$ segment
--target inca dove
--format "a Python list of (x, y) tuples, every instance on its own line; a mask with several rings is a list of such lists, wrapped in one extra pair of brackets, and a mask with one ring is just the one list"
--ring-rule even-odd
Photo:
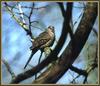
[(53, 45), (55, 38), (54, 27), (53, 26), (49, 26), (47, 30), (39, 35), (39, 36), (34, 39), (34, 41), (32, 41), (32, 47), (29, 48), (32, 50), (32, 53), (27, 62), (24, 68), (24, 70), (30, 61), (32, 57), (37, 51), (37, 50), (41, 49), (39, 50), (46, 48), (44, 47), (49, 47)]

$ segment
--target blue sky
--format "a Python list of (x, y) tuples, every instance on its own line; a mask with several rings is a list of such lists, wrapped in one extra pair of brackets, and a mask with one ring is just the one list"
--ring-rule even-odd
[[(6, 60), (10, 65), (16, 74), (23, 72), (24, 69), (23, 68), (27, 61), (30, 54), (31, 53), (29, 48), (31, 45), (30, 39), (29, 36), (27, 36), (25, 31), (23, 30), (21, 26), (19, 26), (17, 22), (13, 19), (9, 13), (3, 10), (2, 11), (2, 58)], [(32, 20), (36, 20), (39, 21), (39, 24), (33, 24), (33, 25), (38, 27), (42, 29), (32, 28), (33, 35), (36, 37), (37, 36), (43, 31), (50, 25), (54, 26), (55, 28), (55, 33), (57, 42), (61, 34), (62, 25), (63, 21), (63, 18), (60, 10), (58, 5), (56, 3), (52, 2), (36, 2), (35, 5), (35, 7), (39, 7), (44, 6), (49, 4), (50, 5), (46, 8), (38, 10), (34, 10), (32, 18)], [(76, 23), (74, 27), (74, 33), (78, 25), (81, 18), (82, 17), (78, 18), (81, 13), (83, 12), (83, 8), (76, 8), (74, 7), (73, 12), (73, 22), (77, 21), (77, 25)], [(69, 72), (71, 71), (68, 71), (57, 83), (61, 84), (65, 84), (69, 83), (72, 78), (73, 78)], [(3, 83), (8, 83), (10, 76), (10, 74), (6, 72), (4, 72), (6, 70), (4, 65), (2, 65), (2, 75)], [(31, 65), (35, 66), (37, 64), (40, 53), (40, 51), (38, 51), (33, 57), (30, 63)], [(80, 54), (82, 58), (77, 59), (82, 61), (79, 63), (74, 63), (74, 65), (79, 67), (80, 68), (84, 68), (84, 64), (85, 62), (81, 60), (84, 59), (84, 54)], [(70, 38), (69, 35), (62, 50), (59, 55), (59, 57), (68, 43), (69, 43)], [(20, 2), (20, 4), (26, 6), (30, 6), (31, 2)], [(93, 32), (91, 32), (90, 42), (96, 40), (95, 36), (93, 39)], [(83, 5), (75, 1), (74, 5), (75, 6), (78, 7)], [(30, 9), (23, 9), (23, 13), (24, 11), (28, 16), (29, 10)], [(97, 31), (98, 28), (98, 24), (96, 23), (97, 25), (94, 25)], [(9, 4), (14, 4), (14, 2), (9, 2)], [(56, 42), (55, 42), (53, 47), (51, 48), (54, 48), (56, 44)], [(3, 77), (5, 74), (6, 73), (7, 73), (7, 76)], [(22, 83), (30, 83), (26, 81)], [(30, 68), (29, 65), (26, 70)], [(74, 77), (75, 76), (78, 75), (74, 73)], [(44, 54), (42, 58), (43, 60), (44, 56)], [(71, 72), (72, 73), (73, 75), (73, 72)], [(82, 77), (81, 79), (83, 79)], [(3, 4), (2, 5), (3, 7)], [(26, 20), (27, 22), (27, 19)]]

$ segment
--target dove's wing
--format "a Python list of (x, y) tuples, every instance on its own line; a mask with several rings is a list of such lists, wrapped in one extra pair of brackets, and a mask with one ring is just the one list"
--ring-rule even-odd
[(41, 47), (39, 46), (45, 45), (51, 38), (48, 34), (47, 32), (45, 32), (41, 33), (37, 38), (36, 37), (32, 45), (32, 48), (30, 49), (39, 48)]

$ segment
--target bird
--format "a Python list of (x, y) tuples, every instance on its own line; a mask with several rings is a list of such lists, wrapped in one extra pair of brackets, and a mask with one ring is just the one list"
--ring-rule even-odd
[(49, 47), (53, 45), (55, 39), (55, 35), (54, 26), (50, 26), (46, 29), (47, 30), (39, 34), (38, 38), (37, 36), (33, 41), (33, 39), (31, 40), (32, 44), (32, 47), (31, 45), (30, 50), (32, 50), (31, 54), (29, 58), (24, 67), (24, 70), (26, 68), (32, 58), (35, 53), (39, 50), (43, 51), (45, 49), (43, 48)]

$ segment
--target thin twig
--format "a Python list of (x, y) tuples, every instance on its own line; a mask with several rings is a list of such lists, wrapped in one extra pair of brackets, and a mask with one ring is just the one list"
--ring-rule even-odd
[[(35, 8), (35, 6), (33, 9), (38, 10), (41, 9), (46, 8), (48, 5), (40, 7)], [(31, 7), (26, 6), (22, 6), (22, 8), (27, 8), (31, 9), (33, 8)]]
[(76, 82), (75, 81), (76, 79), (80, 77), (80, 75), (77, 75), (70, 83)]
[(8, 4), (6, 2), (4, 3), (7, 10), (17, 22), (26, 32), (28, 36), (29, 35), (32, 39), (35, 37), (32, 36), (32, 32), (30, 32), (30, 31), (26, 25), (26, 24), (22, 22), (15, 16), (14, 12), (12, 12), (12, 11)]
[(12, 70), (10, 66), (6, 60), (2, 59), (2, 61), (5, 65), (12, 78), (12, 80), (16, 78), (14, 77), (16, 77), (14, 72)]
[(29, 29), (31, 32), (31, 18), (33, 13), (34, 3), (33, 1), (31, 10), (29, 14)]
[(18, 4), (18, 7), (20, 15), (21, 18), (23, 23), (26, 24), (26, 22), (25, 22), (23, 13), (24, 13), (22, 10), (22, 8), (20, 4)]
[(23, 27), (24, 30), (28, 30), (27, 26), (23, 25), (25, 24), (21, 22), (20, 21), (11, 10), (11, 9), (6, 2), (4, 3), (7, 10), (18, 23), (19, 25)]
[(93, 31), (98, 38), (98, 33), (94, 27), (93, 30)]

